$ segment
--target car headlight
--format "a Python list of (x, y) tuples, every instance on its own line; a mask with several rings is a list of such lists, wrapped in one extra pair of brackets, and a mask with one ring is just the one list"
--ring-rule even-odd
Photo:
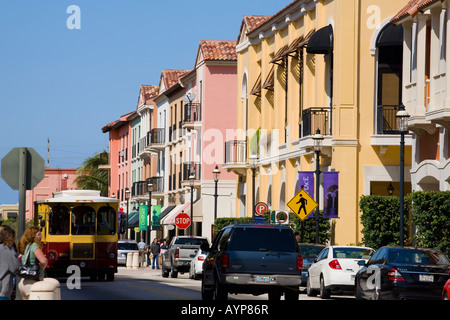
[(116, 253), (113, 252), (109, 253), (109, 257), (110, 259), (114, 259), (115, 258), (115, 254)]

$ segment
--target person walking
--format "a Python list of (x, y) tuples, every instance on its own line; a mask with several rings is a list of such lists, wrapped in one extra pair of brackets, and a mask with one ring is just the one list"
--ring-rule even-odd
[(151, 245), (150, 246), (150, 252), (152, 255), (152, 269), (155, 269), (155, 263), (156, 265), (156, 269), (159, 269), (159, 261), (160, 245), (157, 238), (154, 238), (154, 239)]
[(145, 243), (143, 238), (140, 239), (142, 240), (138, 243), (139, 255), (139, 266), (141, 267), (145, 266), (146, 261), (147, 263), (146, 254), (147, 254), (146, 249), (147, 248), (146, 243)]
[[(38, 260), (40, 268), (39, 273), (39, 280), (20, 278), (18, 285), (19, 292), (21, 300), (28, 300), (31, 290), (31, 286), (36, 282), (45, 278), (45, 273), (44, 271), (47, 266), (48, 261), (44, 254), (42, 250), (42, 235), (38, 227), (30, 227), (26, 229), (20, 240), (19, 245), (19, 251), (22, 255), (22, 258), (25, 253), (29, 248), (29, 263), (32, 265)], [(22, 263), (26, 263), (26, 261), (22, 261)]]
[(18, 274), (19, 269), (20, 265), (14, 246), (15, 240), (15, 231), (11, 227), (7, 226), (0, 226), (0, 300), (11, 300), (11, 297), (14, 290), (14, 276)]

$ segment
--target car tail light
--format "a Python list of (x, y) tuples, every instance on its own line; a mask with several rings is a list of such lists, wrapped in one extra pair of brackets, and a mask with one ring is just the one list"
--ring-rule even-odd
[(301, 271), (303, 267), (303, 257), (301, 256), (297, 256), (297, 258), (296, 267), (297, 271)]
[(222, 266), (224, 269), (228, 269), (229, 267), (229, 255), (227, 254), (223, 254), (222, 257)]
[(388, 277), (390, 281), (405, 281), (405, 280), (401, 274), (397, 269), (393, 268), (391, 268), (388, 273)]
[(341, 265), (340, 265), (338, 260), (336, 259), (333, 260), (329, 262), (329, 266), (333, 269), (338, 270), (342, 270)]
[(205, 261), (204, 256), (198, 256), (198, 261), (204, 261), (204, 259)]
[(179, 258), (179, 248), (177, 247), (174, 254), (174, 258), (177, 259)]

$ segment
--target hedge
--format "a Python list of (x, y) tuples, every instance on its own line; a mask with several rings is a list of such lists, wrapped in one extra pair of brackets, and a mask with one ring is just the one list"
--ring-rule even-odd
[[(450, 256), (450, 191), (438, 192), (440, 191), (416, 191), (405, 196), (405, 207), (404, 211), (405, 225), (404, 237), (407, 244), (415, 242), (418, 247), (426, 247), (438, 249), (442, 251), (448, 256)], [(399, 197), (393, 196), (361, 196), (359, 205), (362, 212), (361, 219), (363, 226), (362, 232), (365, 245), (376, 248), (386, 245), (399, 245)], [(416, 226), (416, 232), (408, 236), (408, 226), (412, 224)]]

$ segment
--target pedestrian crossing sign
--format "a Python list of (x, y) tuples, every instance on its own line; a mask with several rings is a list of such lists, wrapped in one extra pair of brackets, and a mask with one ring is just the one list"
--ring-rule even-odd
[(302, 221), (306, 219), (306, 218), (318, 205), (310, 195), (302, 188), (287, 204), (287, 205)]

